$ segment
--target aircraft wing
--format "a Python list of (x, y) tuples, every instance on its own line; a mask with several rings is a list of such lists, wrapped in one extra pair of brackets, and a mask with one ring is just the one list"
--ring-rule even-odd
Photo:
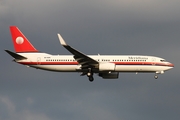
[(74, 55), (74, 59), (81, 65), (82, 65), (82, 68), (95, 67), (98, 63), (99, 65), (99, 62), (91, 58), (83, 53), (82, 53), (77, 50), (73, 48), (67, 44), (66, 43), (60, 34), (58, 34), (58, 37), (60, 42), (63, 47), (64, 47), (70, 52)]

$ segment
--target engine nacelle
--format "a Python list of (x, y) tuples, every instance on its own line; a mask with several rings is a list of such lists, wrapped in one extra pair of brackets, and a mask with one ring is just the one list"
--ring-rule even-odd
[(100, 63), (99, 66), (99, 71), (114, 71), (115, 69), (115, 64), (113, 63)]
[(105, 79), (117, 79), (119, 76), (119, 72), (112, 72), (110, 73), (99, 73), (99, 76)]

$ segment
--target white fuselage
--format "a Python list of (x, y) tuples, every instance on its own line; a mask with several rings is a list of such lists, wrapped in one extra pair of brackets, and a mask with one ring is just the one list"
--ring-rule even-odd
[(16, 26), (10, 26), (10, 30), (12, 37), (13, 44), (15, 49), (15, 53), (9, 50), (5, 50), (7, 53), (13, 57), (15, 62), (35, 68), (45, 70), (60, 72), (81, 72), (81, 76), (86, 75), (92, 83), (93, 79), (94, 81), (93, 75), (95, 72), (96, 74), (104, 79), (117, 79), (119, 75), (119, 72), (154, 72), (155, 74), (155, 79), (159, 78), (158, 77), (157, 74), (161, 74), (175, 66), (171, 63), (166, 61), (162, 58), (152, 56), (132, 55), (87, 55), (79, 51), (67, 44), (60, 34), (57, 34), (61, 45), (73, 55), (53, 55), (45, 53), (40, 53), (30, 42)]
[[(87, 55), (91, 58), (92, 58), (100, 63), (114, 63), (115, 65), (115, 69), (112, 71), (117, 72), (149, 72), (164, 73), (164, 71), (168, 70), (174, 67), (173, 64), (170, 63), (166, 61), (162, 58), (152, 56), (132, 55), (107, 55)], [(39, 69), (47, 70), (51, 71), (64, 72), (82, 72), (81, 65), (79, 65), (77, 61), (74, 59), (72, 55), (53, 55), (45, 53), (17, 53), (19, 54), (28, 58), (29, 59), (21, 60), (16, 60), (18, 63), (32, 67)], [(104, 72), (102, 71), (94, 71), (97, 72)]]

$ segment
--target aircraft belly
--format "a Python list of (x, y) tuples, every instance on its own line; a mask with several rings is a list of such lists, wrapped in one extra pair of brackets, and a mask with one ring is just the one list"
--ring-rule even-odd
[(124, 72), (152, 72), (161, 71), (165, 71), (171, 68), (168, 67), (166, 66), (151, 66), (143, 65), (145, 66), (141, 65), (116, 65), (115, 71)]
[[(139, 65), (116, 65), (115, 70), (115, 71), (120, 72), (152, 72), (161, 71), (165, 71), (172, 68), (165, 66), (147, 66), (143, 65), (145, 66)], [(30, 66), (38, 69), (48, 70), (50, 71), (65, 72), (77, 72), (77, 65), (34, 65)]]
[(38, 69), (48, 70), (51, 71), (64, 72), (76, 72), (76, 69), (77, 65), (32, 65), (34, 66), (30, 66)]

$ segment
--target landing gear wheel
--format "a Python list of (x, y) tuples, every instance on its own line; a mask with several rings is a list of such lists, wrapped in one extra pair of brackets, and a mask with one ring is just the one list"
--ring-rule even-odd
[(158, 75), (155, 75), (154, 78), (157, 79), (158, 79)]
[(89, 81), (92, 82), (94, 81), (94, 79), (91, 75), (91, 77), (89, 77)]

